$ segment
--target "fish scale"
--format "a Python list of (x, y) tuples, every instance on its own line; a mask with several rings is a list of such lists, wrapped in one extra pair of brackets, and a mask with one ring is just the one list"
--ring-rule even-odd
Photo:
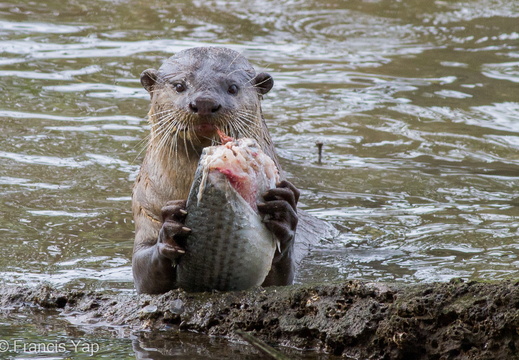
[[(205, 291), (218, 290), (222, 291), (239, 290), (261, 285), (270, 270), (277, 242), (273, 234), (266, 227), (257, 211), (235, 190), (226, 176), (218, 171), (214, 170), (209, 171), (205, 159), (213, 153), (215, 147), (205, 148), (198, 166), (188, 199), (186, 209), (188, 213), (185, 225), (193, 230), (186, 240), (186, 253), (180, 260), (177, 266), (177, 282), (180, 287), (188, 291)], [(244, 142), (240, 140), (238, 150), (253, 147), (254, 151), (245, 152), (250, 156), (251, 166), (264, 159), (258, 156), (257, 143)], [(259, 181), (260, 186), (265, 186), (270, 181)], [(261, 194), (269, 187), (258, 189)]]

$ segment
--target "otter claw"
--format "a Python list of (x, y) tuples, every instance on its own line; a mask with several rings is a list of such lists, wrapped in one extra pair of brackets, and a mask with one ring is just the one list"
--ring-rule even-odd
[(187, 215), (188, 214), (186, 210), (182, 209), (179, 210), (179, 211), (181, 215)]
[(182, 227), (182, 231), (185, 232), (191, 232), (192, 230), (190, 228), (186, 227)]

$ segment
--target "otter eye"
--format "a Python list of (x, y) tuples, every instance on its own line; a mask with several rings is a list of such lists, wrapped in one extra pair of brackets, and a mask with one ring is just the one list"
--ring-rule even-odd
[(180, 93), (186, 90), (186, 88), (184, 84), (180, 83), (177, 83), (173, 84), (173, 86), (178, 94), (179, 93)]
[(232, 85), (228, 88), (228, 93), (232, 95), (236, 95), (237, 94), (239, 89), (237, 85), (234, 84)]

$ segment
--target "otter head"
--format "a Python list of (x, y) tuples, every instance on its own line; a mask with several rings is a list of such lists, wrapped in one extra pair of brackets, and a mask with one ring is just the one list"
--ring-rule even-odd
[(261, 112), (260, 102), (261, 96), (267, 93), (273, 86), (273, 78), (267, 73), (257, 74), (249, 62), (237, 52), (226, 48), (201, 47), (182, 51), (168, 59), (158, 70), (148, 69), (141, 74), (141, 83), (150, 95), (152, 104), (149, 115), (149, 120), (152, 126), (151, 139), (164, 147), (177, 146), (200, 148), (218, 142), (217, 128), (234, 138), (251, 137), (259, 141), (265, 138), (265, 128)]

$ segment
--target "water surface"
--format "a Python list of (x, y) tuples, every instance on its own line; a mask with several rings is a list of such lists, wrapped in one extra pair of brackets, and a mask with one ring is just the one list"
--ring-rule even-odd
[[(448, 280), (454, 277), (483, 280), (518, 278), (519, 189), (519, 3), (501, 0), (388, 2), (384, 1), (355, 1), (267, 0), (222, 2), (186, 1), (175, 2), (126, 0), (114, 1), (6, 1), (0, 2), (0, 155), (1, 233), (4, 245), (0, 257), (0, 277), (4, 283), (38, 284), (45, 281), (59, 287), (134, 292), (131, 273), (133, 227), (130, 206), (131, 187), (141, 162), (147, 128), (145, 117), (150, 99), (138, 80), (141, 70), (158, 66), (168, 55), (193, 46), (227, 46), (243, 53), (259, 71), (268, 71), (275, 79), (275, 88), (264, 98), (264, 111), (284, 167), (292, 181), (302, 190), (301, 206), (316, 216), (328, 220), (342, 231), (337, 239), (322, 242), (305, 260), (296, 281), (300, 283), (353, 279), (410, 283)], [(324, 142), (323, 163), (317, 163), (316, 141)]]

